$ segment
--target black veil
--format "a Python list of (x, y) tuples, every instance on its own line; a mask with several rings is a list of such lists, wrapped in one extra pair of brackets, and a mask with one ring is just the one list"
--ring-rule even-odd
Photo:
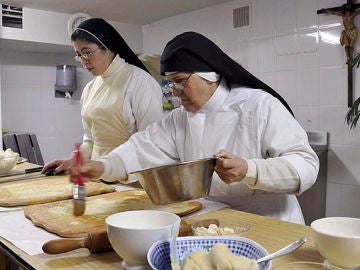
[(228, 83), (235, 83), (246, 87), (262, 89), (280, 100), (281, 102), (289, 111), (293, 116), (293, 113), (290, 107), (284, 99), (274, 90), (269, 86), (257, 78), (232, 59), (226, 54), (213, 42), (201, 34), (194, 32), (186, 32), (177, 36), (168, 42), (162, 54), (161, 61), (161, 74), (165, 76), (165, 72), (216, 72), (222, 77), (224, 77)]
[(148, 72), (149, 72), (145, 66), (127, 44), (125, 41), (115, 28), (103, 19), (99, 18), (90, 18), (81, 23), (75, 30), (73, 34), (77, 31), (85, 31), (97, 40), (108, 49), (117, 54), (122, 58), (128, 63), (136, 66)]

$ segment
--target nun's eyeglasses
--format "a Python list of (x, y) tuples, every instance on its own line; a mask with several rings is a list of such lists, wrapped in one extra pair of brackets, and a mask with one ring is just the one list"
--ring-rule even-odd
[(191, 74), (187, 77), (182, 79), (177, 82), (168, 82), (165, 86), (166, 89), (176, 90), (179, 91), (183, 91), (188, 80), (191, 76), (194, 73), (189, 73)]
[(103, 47), (101, 46), (98, 47), (94, 50), (88, 53), (86, 53), (79, 55), (75, 55), (74, 59), (79, 62), (81, 62), (83, 60), (89, 60), (93, 53), (99, 49)]

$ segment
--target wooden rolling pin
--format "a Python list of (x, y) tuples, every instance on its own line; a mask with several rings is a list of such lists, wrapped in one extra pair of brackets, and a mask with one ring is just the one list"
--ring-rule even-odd
[(85, 237), (81, 238), (63, 239), (57, 239), (46, 242), (42, 247), (43, 251), (48, 254), (58, 254), (63, 253), (81, 248), (86, 248), (92, 253), (102, 252), (109, 251), (113, 250), (108, 238), (106, 229), (105, 231), (101, 231), (89, 233)]
[[(86, 248), (92, 253), (102, 252), (109, 251), (113, 250), (107, 235), (107, 230), (101, 231), (88, 233), (85, 237), (81, 238), (71, 238), (57, 239), (46, 242), (42, 247), (43, 251), (48, 254), (58, 254), (67, 252), (81, 248)], [(187, 236), (192, 234), (191, 224), (188, 224), (186, 221), (182, 220), (181, 221), (179, 232), (179, 236)], [(203, 226), (207, 227), (211, 224), (215, 224), (219, 225), (219, 221), (215, 219), (208, 219), (193, 223), (197, 226)]]

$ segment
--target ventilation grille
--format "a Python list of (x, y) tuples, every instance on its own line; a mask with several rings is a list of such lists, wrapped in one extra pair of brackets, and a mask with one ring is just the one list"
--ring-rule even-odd
[(248, 6), (244, 6), (239, 8), (233, 9), (233, 28), (238, 28), (245, 27), (250, 25), (250, 7)]
[(22, 8), (15, 7), (13, 6), (2, 4), (2, 26), (6, 27), (17, 28), (23, 28), (23, 13)]

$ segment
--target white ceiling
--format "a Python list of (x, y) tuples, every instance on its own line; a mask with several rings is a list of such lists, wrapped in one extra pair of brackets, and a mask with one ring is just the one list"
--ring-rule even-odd
[(92, 17), (100, 17), (109, 20), (138, 25), (143, 25), (180, 14), (227, 2), (230, 0), (0, 0), (1, 3), (19, 7), (24, 7), (41, 10), (72, 14), (78, 12), (86, 12)]

